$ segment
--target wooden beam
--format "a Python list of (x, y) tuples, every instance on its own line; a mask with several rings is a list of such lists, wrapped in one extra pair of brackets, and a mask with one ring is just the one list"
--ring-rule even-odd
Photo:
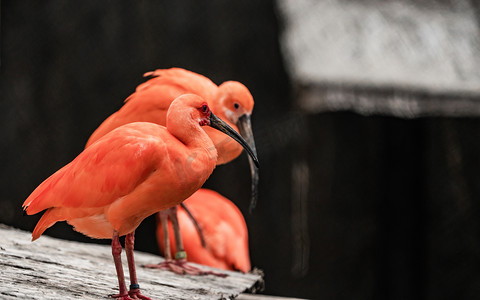
[[(110, 294), (118, 293), (118, 283), (112, 258), (110, 246), (75, 242), (44, 236), (32, 243), (30, 233), (16, 229), (0, 224), (0, 234), (2, 241), (0, 248), (0, 299), (104, 299)], [(137, 274), (141, 288), (143, 294), (155, 299), (233, 299), (245, 290), (254, 289), (263, 282), (261, 275), (226, 271), (220, 271), (229, 275), (225, 278), (210, 275), (206, 276), (199, 276), (179, 275), (166, 271), (147, 269), (139, 267), (144, 264), (161, 262), (163, 258), (155, 255), (136, 251), (135, 256), (137, 268)], [(128, 287), (128, 274), (126, 260), (123, 252), (124, 268)], [(205, 269), (213, 269), (208, 267), (196, 265)]]

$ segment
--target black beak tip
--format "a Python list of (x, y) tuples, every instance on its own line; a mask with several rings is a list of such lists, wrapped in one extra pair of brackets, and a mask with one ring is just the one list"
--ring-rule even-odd
[(257, 158), (254, 158), (253, 160), (255, 164), (255, 165), (258, 169), (260, 166), (259, 167), (259, 162)]

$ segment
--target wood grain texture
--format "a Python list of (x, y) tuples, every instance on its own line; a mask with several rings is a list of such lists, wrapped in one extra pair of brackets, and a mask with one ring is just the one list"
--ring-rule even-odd
[[(43, 236), (38, 240), (32, 243), (30, 233), (5, 226), (0, 224), (0, 235), (2, 239), (0, 246), (0, 299), (105, 299), (110, 295), (118, 292), (118, 284), (115, 272), (110, 246), (74, 242)], [(241, 292), (254, 288), (263, 281), (261, 275), (225, 271), (229, 276), (223, 278), (212, 276), (182, 276), (166, 271), (146, 269), (139, 266), (148, 263), (156, 263), (162, 261), (162, 257), (136, 251), (135, 255), (137, 270), (137, 274), (142, 291), (146, 295), (154, 299), (233, 299)], [(128, 270), (123, 250), (122, 258), (128, 286)], [(212, 268), (199, 266), (206, 269)]]

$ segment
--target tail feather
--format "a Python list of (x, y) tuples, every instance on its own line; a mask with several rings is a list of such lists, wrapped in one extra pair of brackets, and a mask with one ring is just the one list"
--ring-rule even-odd
[(64, 221), (65, 219), (62, 215), (59, 208), (51, 208), (45, 211), (45, 212), (38, 222), (32, 234), (32, 241), (33, 241), (37, 239), (42, 235), (45, 230), (53, 225), (58, 221)]
[(29, 196), (25, 201), (22, 206), (28, 215), (32, 215), (54, 206), (54, 203), (56, 199), (55, 194), (50, 191), (54, 190), (58, 182), (65, 176), (66, 172), (65, 172), (70, 165), (70, 163), (53, 174), (39, 185)]

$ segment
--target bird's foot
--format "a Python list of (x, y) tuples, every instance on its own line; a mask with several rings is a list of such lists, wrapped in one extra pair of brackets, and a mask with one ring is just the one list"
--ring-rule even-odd
[(134, 300), (127, 294), (113, 294), (108, 296), (111, 298), (113, 298), (121, 300)]
[(139, 289), (138, 288), (136, 289), (130, 289), (130, 291), (128, 293), (131, 298), (135, 299), (152, 300), (152, 299), (146, 296), (142, 295)]
[(212, 275), (220, 277), (226, 277), (229, 275), (222, 273), (218, 273), (216, 272), (203, 270), (192, 265), (188, 263), (186, 259), (178, 259), (174, 260), (166, 260), (158, 264), (151, 264), (143, 265), (143, 267), (148, 268), (152, 268), (170, 271), (182, 275), (186, 274), (191, 275)]

